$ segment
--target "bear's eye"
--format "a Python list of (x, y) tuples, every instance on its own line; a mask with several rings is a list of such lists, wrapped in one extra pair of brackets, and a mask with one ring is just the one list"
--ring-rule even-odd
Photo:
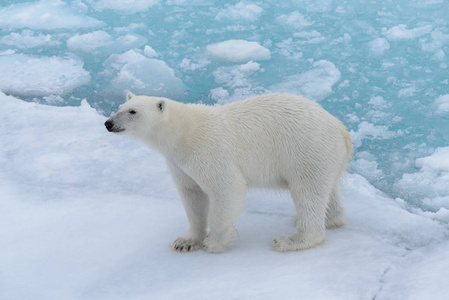
[(130, 110), (129, 113), (132, 114), (136, 114), (136, 111), (134, 110)]

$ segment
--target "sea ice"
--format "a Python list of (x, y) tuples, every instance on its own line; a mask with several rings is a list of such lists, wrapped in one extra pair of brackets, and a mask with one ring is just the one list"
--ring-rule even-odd
[(319, 101), (332, 94), (332, 86), (341, 79), (341, 74), (334, 64), (325, 60), (320, 60), (312, 64), (312, 69), (301, 74), (289, 76), (286, 81), (278, 84), (273, 85), (268, 89), (273, 92), (280, 92), (295, 93), (309, 98), (315, 101)]
[(173, 70), (164, 61), (147, 57), (133, 50), (120, 54), (112, 54), (104, 63), (105, 69), (104, 74), (109, 77), (112, 75), (111, 83), (110, 87), (106, 90), (107, 94), (123, 97), (125, 91), (130, 91), (139, 94), (147, 94), (155, 96), (164, 96), (176, 99), (181, 98), (186, 91), (186, 88), (182, 81), (175, 74)]
[(35, 35), (33, 31), (29, 30), (24, 30), (20, 33), (13, 32), (7, 35), (0, 39), (0, 43), (5, 44), (10, 46), (14, 46), (21, 49), (26, 49), (45, 46), (47, 47), (60, 45), (61, 43), (60, 41), (56, 40), (49, 34), (41, 34)]
[(209, 45), (206, 48), (207, 52), (215, 59), (216, 59), (228, 62), (237, 63), (247, 62), (253, 60), (253, 61), (264, 60), (268, 60), (271, 58), (270, 51), (266, 48), (262, 46), (257, 42), (253, 42), (244, 40), (228, 40), (226, 41)]
[(88, 16), (74, 12), (70, 6), (61, 0), (38, 0), (40, 1), (15, 4), (6, 7), (0, 8), (0, 27), (15, 28), (46, 29), (44, 30), (61, 29), (77, 29), (94, 27), (98, 27), (104, 25), (103, 22)]
[[(77, 107), (54, 107), (25, 102), (0, 93), (0, 116), (2, 120), (0, 146), (0, 260), (2, 295), (5, 299), (127, 299), (212, 299), (246, 298), (283, 299), (301, 298), (310, 299), (392, 299), (445, 299), (449, 292), (446, 282), (448, 244), (444, 241), (449, 233), (446, 227), (425, 216), (409, 212), (403, 201), (395, 201), (376, 189), (360, 175), (348, 174), (342, 188), (348, 224), (344, 227), (327, 231), (326, 243), (314, 249), (283, 254), (271, 250), (271, 239), (280, 234), (293, 232), (294, 205), (287, 193), (269, 193), (265, 191), (251, 191), (247, 197), (247, 203), (236, 225), (238, 236), (227, 251), (219, 255), (211, 255), (200, 250), (190, 254), (180, 254), (170, 250), (167, 244), (189, 227), (181, 201), (162, 157), (138, 142), (108, 133), (103, 126), (106, 117), (100, 115), (84, 101)], [(448, 211), (439, 210), (439, 218), (443, 220)]]
[(256, 21), (260, 17), (263, 12), (262, 8), (254, 4), (247, 4), (240, 2), (234, 5), (228, 5), (225, 9), (221, 11), (216, 15), (215, 20), (222, 21), (234, 21), (238, 22), (240, 21), (249, 22)]
[(395, 26), (387, 30), (385, 29), (383, 30), (383, 34), (390, 40), (394, 41), (395, 40), (414, 39), (422, 36), (431, 32), (433, 27), (432, 25), (426, 25), (412, 29), (407, 29), (407, 25), (401, 24), (396, 26)]
[(139, 12), (145, 12), (151, 7), (159, 2), (159, 0), (125, 0), (127, 1), (119, 0), (86, 0), (86, 2), (92, 5), (95, 9), (99, 11), (108, 10), (112, 10), (116, 11), (120, 13), (129, 14), (133, 14)]
[(139, 35), (133, 34), (127, 34), (114, 39), (111, 35), (104, 31), (96, 31), (80, 35), (75, 35), (67, 40), (67, 45), (68, 49), (74, 52), (81, 52), (81, 54), (90, 54), (98, 52), (111, 53), (120, 53), (129, 49), (138, 48), (146, 44), (147, 39)]
[(49, 96), (53, 94), (58, 95), (66, 95), (78, 87), (88, 84), (91, 78), (89, 72), (83, 68), (83, 61), (73, 57), (60, 57), (56, 56), (46, 57), (32, 56), (21, 54), (12, 54), (10, 55), (4, 55), (0, 56), (0, 65), (2, 69), (0, 73), (0, 88), (4, 93), (11, 94), (18, 96), (29, 97)]

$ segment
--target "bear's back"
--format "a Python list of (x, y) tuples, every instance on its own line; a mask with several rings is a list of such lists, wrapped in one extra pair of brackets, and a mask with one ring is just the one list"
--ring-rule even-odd
[(271, 182), (276, 186), (286, 184), (281, 182), (283, 177), (289, 177), (285, 173), (292, 169), (309, 169), (312, 164), (326, 164), (326, 160), (344, 160), (346, 156), (345, 144), (340, 131), (341, 122), (326, 111), (318, 104), (301, 96), (282, 94), (272, 94), (254, 97), (243, 101), (217, 107), (217, 113), (227, 122), (221, 127), (225, 132), (224, 136), (229, 137), (228, 145), (234, 157), (248, 178), (253, 178), (255, 185)]

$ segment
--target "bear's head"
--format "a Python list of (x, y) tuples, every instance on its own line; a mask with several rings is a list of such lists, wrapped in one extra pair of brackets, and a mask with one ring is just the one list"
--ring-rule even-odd
[(155, 97), (139, 96), (133, 95), (131, 92), (126, 95), (126, 102), (120, 106), (118, 111), (105, 122), (106, 129), (110, 132), (127, 135), (146, 141), (150, 142), (152, 135), (157, 131), (159, 126), (167, 119), (167, 105), (168, 99)]

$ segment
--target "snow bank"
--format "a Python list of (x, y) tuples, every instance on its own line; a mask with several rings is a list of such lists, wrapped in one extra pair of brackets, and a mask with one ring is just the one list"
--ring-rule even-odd
[(269, 60), (271, 57), (270, 51), (266, 48), (262, 46), (257, 42), (252, 42), (244, 40), (230, 40), (218, 43), (209, 45), (206, 48), (207, 52), (215, 59), (228, 62), (237, 63), (247, 62), (253, 60), (253, 61), (264, 60)]
[(438, 244), (448, 235), (448, 229), (429, 219), (404, 210), (402, 204), (383, 195), (359, 175), (348, 175), (343, 188), (343, 197), (347, 211), (347, 226), (338, 229), (328, 230), (325, 244), (314, 249), (290, 253), (279, 253), (271, 251), (271, 240), (277, 236), (293, 232), (294, 207), (287, 193), (274, 194), (261, 191), (249, 192), (246, 206), (236, 225), (238, 236), (232, 246), (223, 254), (213, 255), (200, 251), (187, 254), (174, 253), (167, 245), (188, 228), (185, 213), (162, 157), (136, 141), (108, 133), (103, 124), (106, 118), (97, 114), (84, 100), (80, 107), (53, 107), (23, 102), (0, 93), (0, 116), (2, 120), (0, 146), (0, 281), (2, 285), (2, 297), (6, 299), (152, 299), (239, 299), (243, 298), (286, 299), (298, 298), (311, 299), (414, 299), (445, 299), (447, 295), (447, 244)]
[(55, 56), (50, 57), (42, 56), (32, 56), (21, 54), (12, 54), (10, 55), (4, 55), (0, 56), (0, 64), (2, 67), (0, 74), (0, 90), (5, 93), (20, 96), (33, 97), (46, 96), (54, 94), (59, 95), (66, 95), (79, 86), (86, 85), (90, 80), (90, 73), (83, 68), (83, 62), (75, 58), (69, 57), (64, 58)]
[(304, 73), (295, 75), (289, 76), (286, 81), (278, 84), (273, 85), (268, 89), (273, 92), (284, 92), (302, 95), (313, 100), (318, 101), (322, 100), (331, 94), (333, 85), (339, 81), (341, 77), (340, 73), (333, 63), (325, 60), (320, 60), (312, 64), (312, 69)]
[(77, 29), (104, 26), (103, 22), (76, 12), (71, 6), (60, 0), (40, 0), (40, 1), (15, 4), (0, 9), (0, 27), (17, 28), (44, 29), (44, 30), (59, 29)]

